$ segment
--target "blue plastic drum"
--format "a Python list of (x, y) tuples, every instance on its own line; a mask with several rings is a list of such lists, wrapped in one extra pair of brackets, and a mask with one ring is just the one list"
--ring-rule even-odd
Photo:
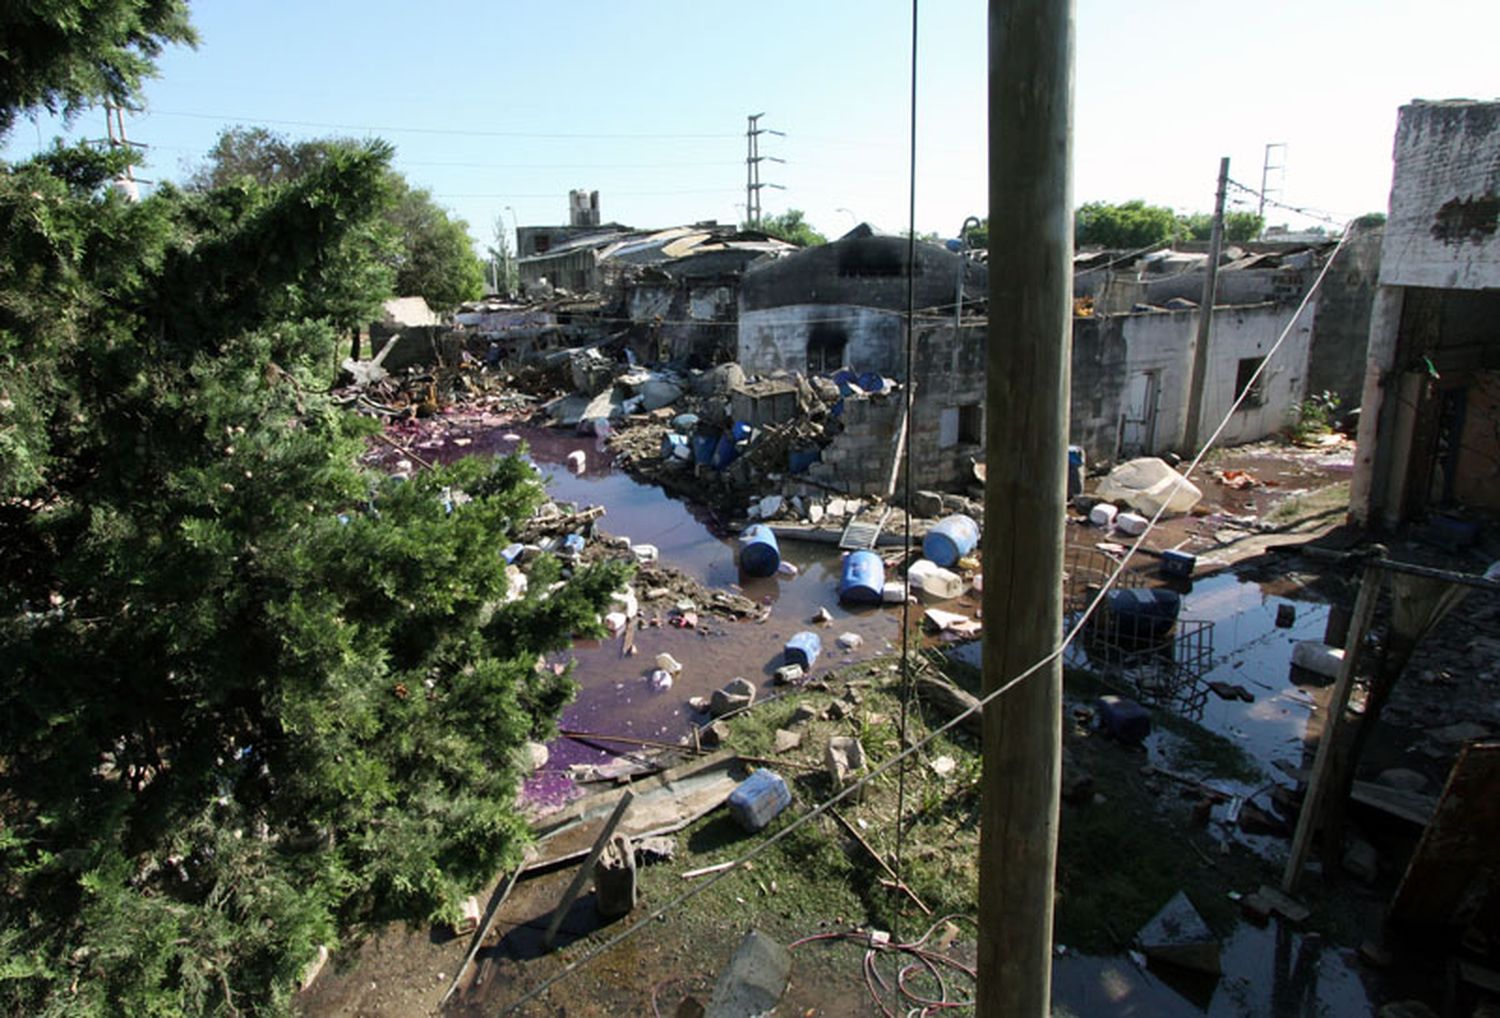
[(740, 567), (744, 574), (751, 577), (769, 577), (776, 573), (781, 561), (777, 539), (769, 527), (757, 523), (748, 528), (742, 536), (742, 543), (739, 558)]
[(955, 514), (941, 520), (929, 530), (923, 541), (923, 556), (943, 568), (951, 567), (960, 559), (970, 554), (978, 544), (980, 534), (978, 524), (971, 518), (961, 514)]
[(883, 560), (872, 551), (859, 550), (851, 553), (844, 560), (839, 590), (840, 602), (847, 604), (882, 604), (885, 573)]

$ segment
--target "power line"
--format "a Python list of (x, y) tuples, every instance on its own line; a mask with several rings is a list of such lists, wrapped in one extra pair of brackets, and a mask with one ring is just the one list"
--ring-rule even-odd
[(144, 116), (161, 116), (255, 124), (267, 124), (377, 133), (409, 133), (413, 134), (531, 139), (587, 140), (678, 140), (731, 138), (736, 135), (712, 133), (622, 132), (549, 132), (499, 131), (468, 128), (447, 128), (365, 125), (218, 114), (185, 111), (147, 110), (140, 113)]
[(1271, 206), (1295, 213), (1313, 219), (1318, 220), (1326, 224), (1343, 228), (1348, 221), (1338, 219), (1319, 210), (1295, 206), (1266, 197), (1262, 192), (1234, 180), (1230, 179), (1227, 184), (1260, 200), (1262, 207)]
[(703, 893), (787, 837), (926, 747), (1062, 656), (1080, 634), (1158, 524), (1171, 501), (1220, 438), (1238, 410), (1282, 346), (1320, 286), (1350, 233), (1347, 229), (1287, 323), (1254, 372), (1199, 451), (1185, 469), (1150, 520), (1056, 648), (914, 744), (874, 768), (829, 799), (817, 805), (750, 848), (737, 859), (702, 883), (682, 892), (657, 909), (573, 961), (510, 1004), (500, 1013), (511, 1014), (656, 920), (661, 918)]

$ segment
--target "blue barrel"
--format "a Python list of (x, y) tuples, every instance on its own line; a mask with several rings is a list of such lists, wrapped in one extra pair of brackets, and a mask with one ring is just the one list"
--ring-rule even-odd
[(839, 598), (842, 603), (855, 604), (881, 604), (883, 600), (883, 590), (885, 579), (884, 561), (873, 551), (859, 550), (851, 553), (844, 560), (839, 588)]
[(700, 433), (694, 435), (691, 440), (694, 461), (699, 464), (707, 465), (713, 460), (714, 452), (719, 440), (719, 436), (715, 434), (706, 434)]
[(714, 449), (710, 464), (715, 471), (722, 471), (738, 457), (738, 450), (730, 434), (725, 433), (720, 436)]
[(923, 556), (943, 568), (951, 567), (961, 558), (970, 554), (979, 542), (979, 529), (977, 523), (969, 517), (959, 513), (942, 519), (929, 530), (923, 540)]
[(1069, 499), (1082, 493), (1086, 462), (1086, 455), (1084, 447), (1073, 445), (1068, 446), (1066, 494)]
[(864, 372), (857, 377), (857, 385), (867, 393), (880, 393), (885, 391), (884, 377), (877, 372)]
[(1128, 588), (1111, 590), (1106, 598), (1107, 616), (1104, 622), (1107, 636), (1121, 648), (1129, 650), (1139, 650), (1167, 641), (1179, 618), (1182, 600), (1180, 595), (1173, 591), (1159, 588)]
[(749, 439), (753, 431), (753, 427), (749, 422), (741, 421), (735, 421), (732, 426), (731, 431), (733, 441), (737, 443)]
[(834, 374), (833, 381), (838, 385), (841, 395), (847, 396), (853, 394), (858, 384), (858, 377), (856, 373), (846, 368), (840, 370)]
[(805, 673), (810, 672), (821, 651), (821, 639), (815, 632), (804, 631), (796, 634), (788, 640), (784, 648), (784, 664), (799, 664)]
[(769, 527), (759, 524), (754, 524), (741, 535), (742, 545), (739, 557), (740, 568), (748, 577), (769, 577), (776, 573), (781, 561), (777, 539)]

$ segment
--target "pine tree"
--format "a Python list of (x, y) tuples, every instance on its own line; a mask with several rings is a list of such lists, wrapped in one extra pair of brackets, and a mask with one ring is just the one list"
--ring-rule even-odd
[(274, 1013), (285, 1009), (299, 973), (315, 951), (360, 917), (438, 918), (516, 857), (527, 833), (515, 805), (520, 743), (547, 735), (572, 686), (536, 663), (576, 633), (598, 633), (598, 611), (624, 578), (620, 567), (583, 568), (550, 594), (561, 565), (543, 559), (524, 597), (510, 601), (500, 549), (544, 495), (534, 472), (519, 458), (464, 462), (401, 482), (366, 472), (357, 462), (372, 425), (336, 407), (326, 392), (340, 328), (370, 313), (389, 287), (389, 269), (354, 242), (392, 199), (386, 146), (378, 143), (338, 149), (294, 184), (268, 189), (247, 182), (194, 194), (166, 187), (135, 205), (104, 187), (114, 169), (108, 156), (65, 148), (0, 171), (0, 875), (0, 1012), (29, 1015)]

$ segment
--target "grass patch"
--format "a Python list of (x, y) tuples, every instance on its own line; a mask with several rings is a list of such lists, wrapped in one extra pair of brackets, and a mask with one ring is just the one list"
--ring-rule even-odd
[(1345, 480), (1302, 494), (1292, 495), (1276, 503), (1262, 518), (1265, 523), (1279, 527), (1291, 526), (1299, 522), (1324, 517), (1349, 508), (1350, 483)]

